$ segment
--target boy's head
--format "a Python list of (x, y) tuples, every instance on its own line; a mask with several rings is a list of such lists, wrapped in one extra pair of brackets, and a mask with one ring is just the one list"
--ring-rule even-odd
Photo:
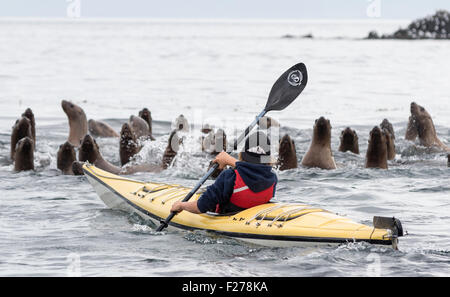
[(239, 153), (239, 160), (247, 162), (257, 164), (272, 165), (273, 161), (271, 157), (270, 146), (270, 141), (265, 133), (261, 131), (258, 131), (247, 137), (243, 151)]

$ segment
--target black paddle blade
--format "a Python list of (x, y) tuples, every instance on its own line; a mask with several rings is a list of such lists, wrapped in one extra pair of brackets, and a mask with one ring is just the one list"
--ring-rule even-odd
[(285, 72), (282, 75), (275, 83), (271, 89), (267, 103), (264, 109), (265, 111), (278, 110), (283, 110), (296, 99), (298, 95), (302, 92), (305, 87), (307, 83), (307, 72), (305, 64), (299, 63), (290, 68)]

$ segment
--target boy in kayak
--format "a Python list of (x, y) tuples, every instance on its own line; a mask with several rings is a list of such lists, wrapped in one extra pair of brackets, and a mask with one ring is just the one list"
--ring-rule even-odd
[(225, 152), (219, 153), (213, 162), (219, 163), (219, 169), (223, 169), (227, 165), (233, 168), (225, 170), (219, 175), (214, 184), (210, 185), (197, 201), (179, 202), (175, 202), (170, 211), (177, 212), (184, 210), (198, 214), (208, 212), (227, 213), (234, 212), (269, 202), (269, 201), (275, 194), (277, 180), (277, 176), (272, 170), (272, 163), (270, 155), (270, 143), (266, 135), (262, 132), (258, 131), (247, 138), (243, 151), (239, 153), (239, 161)]

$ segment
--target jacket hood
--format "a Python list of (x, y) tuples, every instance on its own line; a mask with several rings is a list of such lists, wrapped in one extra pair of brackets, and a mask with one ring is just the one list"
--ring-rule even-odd
[(267, 189), (277, 182), (277, 178), (276, 174), (272, 171), (272, 167), (267, 165), (249, 163), (247, 162), (236, 162), (236, 166), (235, 168), (239, 173), (243, 180), (250, 190), (257, 193)]

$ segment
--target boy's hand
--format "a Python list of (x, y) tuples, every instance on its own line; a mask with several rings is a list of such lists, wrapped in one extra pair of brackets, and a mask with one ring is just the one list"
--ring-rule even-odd
[(184, 210), (188, 211), (192, 213), (199, 214), (201, 213), (197, 205), (197, 201), (188, 201), (186, 202), (178, 201), (174, 203), (171, 208), (171, 212), (173, 212), (177, 213), (183, 210)]
[(224, 167), (228, 165), (234, 167), (235, 167), (236, 163), (237, 160), (225, 152), (220, 152), (213, 161), (214, 163), (218, 163), (219, 165), (219, 169), (223, 169)]
[(172, 205), (172, 207), (170, 211), (173, 212), (177, 213), (183, 210), (182, 203), (183, 202), (178, 201), (176, 202)]

